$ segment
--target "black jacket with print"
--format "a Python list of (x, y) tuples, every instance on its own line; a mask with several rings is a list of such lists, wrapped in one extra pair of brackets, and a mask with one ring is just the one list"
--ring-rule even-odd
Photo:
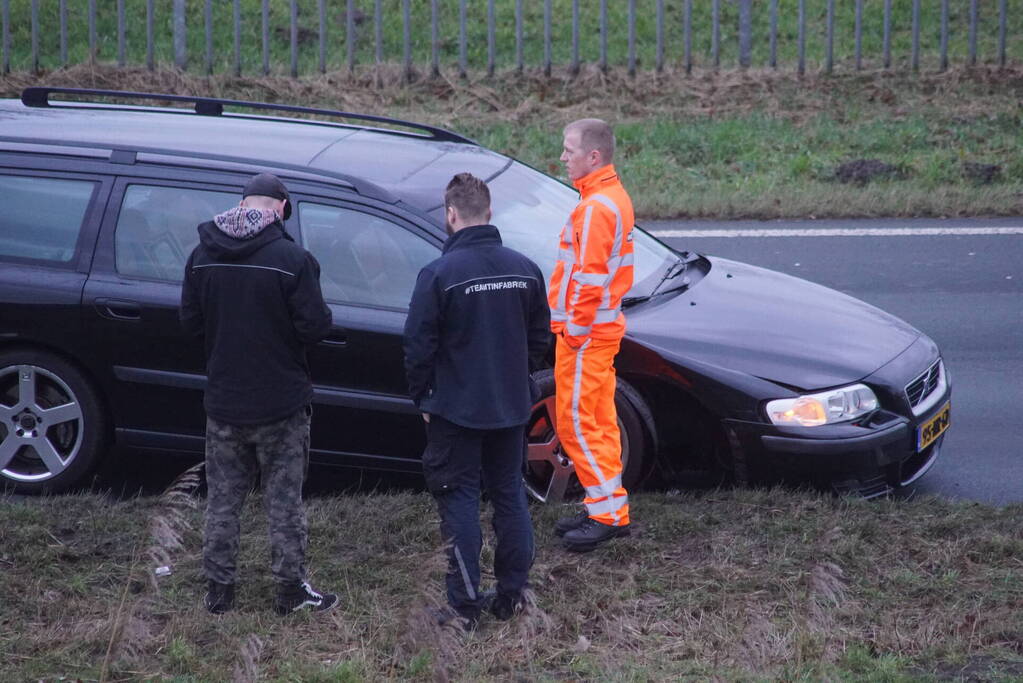
[(540, 367), (546, 355), (551, 337), (549, 330), (550, 314), (546, 296), (545, 280), (538, 266), (521, 253), (503, 246), (498, 229), (490, 224), (465, 228), (451, 236), (444, 245), (442, 256), (421, 269), (410, 305), (404, 336), (405, 365), (410, 395), (422, 412), (436, 414), (460, 426), (477, 429), (499, 429), (527, 423), (534, 398), (529, 372)]
[(180, 320), (186, 332), (204, 340), (208, 380), (204, 402), (207, 415), (215, 420), (236, 425), (264, 424), (284, 419), (311, 402), (313, 394), (305, 348), (323, 339), (331, 329), (331, 314), (322, 297), (319, 282), (320, 269), (315, 257), (294, 242), (277, 221), (248, 239), (238, 239), (224, 233), (211, 221), (198, 226), (200, 242), (187, 260), (181, 297)]

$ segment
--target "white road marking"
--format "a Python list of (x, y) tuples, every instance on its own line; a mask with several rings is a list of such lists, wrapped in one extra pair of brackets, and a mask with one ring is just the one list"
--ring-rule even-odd
[(962, 227), (950, 226), (929, 228), (843, 228), (801, 229), (740, 229), (674, 230), (670, 229), (650, 230), (651, 234), (661, 238), (704, 237), (715, 238), (752, 237), (864, 237), (887, 236), (954, 236), (1023, 235), (1023, 226), (995, 227)]

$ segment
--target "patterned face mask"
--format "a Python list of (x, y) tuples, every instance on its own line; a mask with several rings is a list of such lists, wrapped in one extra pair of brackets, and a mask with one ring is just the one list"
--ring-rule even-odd
[(214, 217), (214, 222), (218, 229), (232, 237), (240, 239), (249, 239), (260, 233), (264, 228), (273, 223), (282, 220), (280, 215), (276, 210), (237, 206)]

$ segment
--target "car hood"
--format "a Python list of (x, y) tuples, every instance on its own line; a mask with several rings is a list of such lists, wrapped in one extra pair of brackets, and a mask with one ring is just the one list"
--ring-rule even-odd
[(706, 257), (710, 264), (709, 272), (680, 295), (666, 294), (626, 311), (629, 337), (685, 364), (686, 358), (805, 390), (826, 388), (858, 381), (877, 370), (911, 345), (922, 334), (903, 321), (875, 307), (834, 290), (789, 275), (725, 259)]

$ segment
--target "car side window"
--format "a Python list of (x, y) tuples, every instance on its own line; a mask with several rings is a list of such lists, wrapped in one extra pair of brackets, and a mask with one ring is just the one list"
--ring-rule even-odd
[(210, 220), (217, 214), (237, 205), (240, 200), (240, 194), (175, 187), (167, 187), (132, 184), (125, 189), (115, 231), (115, 261), (117, 272), (123, 276), (177, 282), (182, 281), (186, 260), (198, 242), (197, 225)]
[(299, 213), (304, 245), (321, 264), (321, 288), (326, 299), (332, 301), (403, 309), (407, 308), (420, 268), (439, 256), (437, 247), (386, 219), (378, 216), (349, 209), (304, 202), (299, 202)]
[(3, 228), (0, 232), (0, 257), (13, 257), (67, 264), (72, 261), (85, 216), (97, 184), (92, 181), (37, 177), (0, 175), (0, 197), (3, 197), (2, 216)]

